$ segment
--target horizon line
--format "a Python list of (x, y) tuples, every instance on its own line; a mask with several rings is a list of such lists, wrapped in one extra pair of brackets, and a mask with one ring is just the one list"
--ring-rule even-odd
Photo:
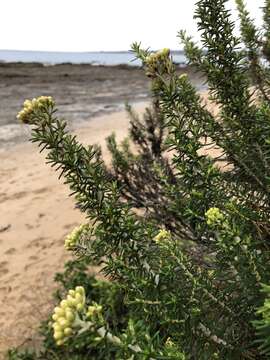
[[(76, 54), (81, 53), (87, 54), (88, 53), (128, 53), (128, 52), (132, 53), (132, 50), (104, 50), (78, 51), (74, 51), (54, 50), (32, 50), (12, 49), (0, 49), (0, 51), (20, 52), (31, 52), (58, 53), (72, 53)], [(174, 53), (177, 52), (182, 52), (185, 50), (181, 49), (177, 50), (171, 49), (169, 50)], [(151, 50), (154, 51), (158, 51), (156, 50)]]

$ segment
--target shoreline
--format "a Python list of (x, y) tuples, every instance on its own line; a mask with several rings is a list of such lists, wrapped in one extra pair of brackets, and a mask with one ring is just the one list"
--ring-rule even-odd
[[(49, 62), (29, 61), (8, 61), (0, 60), (0, 67), (9, 67), (11, 66), (16, 68), (18, 66), (23, 66), (30, 67), (34, 66), (39, 67), (48, 67), (53, 66), (51, 67), (63, 66), (67, 65), (68, 66), (88, 66), (105, 68), (122, 69), (127, 69), (131, 70), (142, 69), (142, 66), (138, 65), (133, 65), (124, 63), (114, 64), (102, 64), (90, 62), (88, 63), (81, 62), (83, 63), (75, 63), (67, 61), (59, 63)], [(184, 64), (183, 63), (183, 67), (189, 67)], [(182, 64), (179, 64), (179, 67), (182, 67)]]
[[(65, 64), (63, 63), (76, 64), (111, 65), (119, 65), (140, 66), (142, 64), (141, 60), (137, 59), (135, 54), (132, 50), (120, 51), (80, 51), (76, 52), (68, 51), (42, 51), (20, 50), (12, 50), (0, 49), (0, 61), (14, 63), (19, 62), (32, 63), (55, 64)], [(175, 63), (183, 65), (187, 63), (187, 59), (183, 50), (171, 50), (171, 55)]]

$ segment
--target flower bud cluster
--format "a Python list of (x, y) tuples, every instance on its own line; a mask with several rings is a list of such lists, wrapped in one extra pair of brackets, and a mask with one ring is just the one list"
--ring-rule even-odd
[(44, 109), (45, 108), (52, 107), (56, 104), (51, 96), (41, 96), (37, 98), (33, 98), (32, 100), (25, 100), (23, 105), (23, 109), (18, 113), (17, 118), (19, 120), (22, 122), (27, 124), (31, 123), (31, 118), (35, 111)]
[(161, 74), (170, 72), (170, 71), (172, 64), (170, 57), (170, 51), (167, 47), (163, 49), (158, 51), (147, 56), (145, 60), (145, 63), (147, 67), (147, 73), (146, 71), (147, 76), (152, 77), (154, 77), (156, 72), (158, 72)]
[(55, 307), (54, 312), (52, 316), (53, 321), (54, 337), (57, 345), (62, 345), (73, 333), (74, 329), (76, 326), (76, 320), (79, 319), (78, 314), (82, 312), (85, 308), (85, 291), (82, 286), (78, 286), (73, 290), (69, 290), (68, 294), (66, 298), (60, 302), (59, 306)]
[(148, 65), (154, 64), (158, 62), (158, 61), (165, 60), (169, 57), (170, 53), (170, 49), (166, 48), (163, 49), (158, 51), (154, 53), (152, 53), (148, 56), (147, 57), (145, 61)]
[(94, 317), (99, 315), (100, 314), (101, 314), (103, 308), (102, 307), (102, 306), (96, 303), (92, 303), (94, 304), (90, 306), (88, 306), (87, 312), (86, 314), (89, 319), (93, 319)]
[(78, 243), (84, 233), (86, 233), (89, 228), (89, 225), (87, 224), (83, 224), (79, 226), (74, 228), (70, 234), (66, 237), (64, 246), (66, 250), (72, 250)]
[(225, 219), (224, 215), (222, 214), (219, 208), (213, 207), (214, 208), (210, 208), (205, 214), (206, 218), (206, 223), (207, 221), (208, 226), (212, 227), (213, 226), (218, 225), (223, 223)]
[(161, 229), (158, 234), (154, 237), (154, 241), (158, 244), (161, 243), (166, 240), (170, 240), (171, 239), (171, 235), (170, 231), (164, 230), (166, 229)]
[(179, 80), (184, 81), (185, 81), (189, 78), (188, 77), (187, 73), (183, 73), (179, 75)]

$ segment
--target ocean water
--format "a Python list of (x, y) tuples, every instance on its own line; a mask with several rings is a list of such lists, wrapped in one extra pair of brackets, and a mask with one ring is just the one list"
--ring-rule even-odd
[[(36, 51), (1, 50), (0, 51), (0, 62), (36, 62), (45, 64), (49, 65), (65, 63), (80, 64), (107, 65), (117, 65), (124, 64), (132, 66), (138, 66), (142, 63), (138, 60), (135, 60), (132, 52), (125, 51), (121, 52), (58, 52)], [(185, 55), (180, 51), (173, 51), (172, 55), (174, 62), (180, 64), (184, 65), (186, 61)]]

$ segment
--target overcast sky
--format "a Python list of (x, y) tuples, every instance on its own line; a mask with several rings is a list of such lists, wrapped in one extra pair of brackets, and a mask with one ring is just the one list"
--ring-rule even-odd
[[(66, 0), (0, 0), (0, 49), (35, 50), (58, 51), (90, 51), (129, 50), (132, 41), (141, 41), (144, 46), (149, 46), (153, 49), (168, 47), (172, 49), (181, 49), (176, 33), (181, 29), (185, 29), (192, 35), (196, 35), (196, 27), (193, 20), (193, 15), (195, 0)], [(247, 0), (248, 7), (258, 23), (261, 15), (260, 8), (263, 4), (264, 0)], [(229, 0), (229, 6), (235, 10), (234, 0)]]

